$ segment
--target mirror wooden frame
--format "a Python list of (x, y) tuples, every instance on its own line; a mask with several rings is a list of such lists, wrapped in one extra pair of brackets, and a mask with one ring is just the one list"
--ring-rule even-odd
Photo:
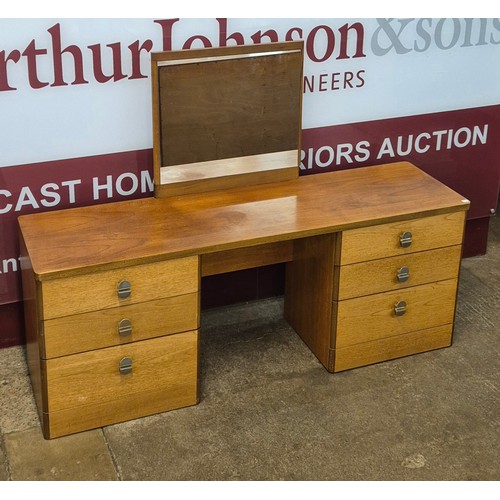
[(232, 187), (282, 181), (298, 177), (300, 160), (303, 80), (303, 41), (160, 52), (152, 53), (153, 152), (155, 196), (162, 197), (208, 191)]

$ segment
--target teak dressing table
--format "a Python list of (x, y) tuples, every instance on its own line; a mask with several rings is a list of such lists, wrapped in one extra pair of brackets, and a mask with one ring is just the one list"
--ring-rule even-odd
[[(298, 177), (299, 128), (295, 122), (296, 140), (291, 140), (292, 132), (279, 132), (286, 138), (284, 149), (274, 137), (261, 152), (251, 149), (211, 154), (194, 157), (180, 156), (165, 163), (163, 159), (172, 146), (161, 142), (169, 126), (155, 124), (155, 197), (37, 214), (19, 217), (22, 273), (25, 304), (28, 364), (45, 438), (52, 438), (198, 403), (200, 303), (200, 277), (286, 261), (285, 317), (328, 372), (336, 372), (451, 345), (465, 216), (470, 202), (416, 167), (404, 162)], [(257, 56), (259, 66), (292, 50), (292, 76), (287, 85), (295, 85), (302, 75), (302, 44), (297, 43), (262, 46), (269, 54)], [(180, 70), (173, 64), (154, 68), (158, 61), (175, 61), (176, 53), (153, 56), (153, 115), (159, 118), (161, 68)], [(237, 56), (238, 48), (183, 52), (181, 57), (195, 60), (181, 67), (204, 65), (207, 53), (211, 63), (219, 64), (218, 56)], [(223, 64), (236, 61), (254, 64), (250, 57), (222, 59)], [(235, 160), (229, 175), (218, 167), (231, 164)], [(265, 108), (272, 101), (265, 94)], [(258, 51), (245, 48), (244, 55)]]

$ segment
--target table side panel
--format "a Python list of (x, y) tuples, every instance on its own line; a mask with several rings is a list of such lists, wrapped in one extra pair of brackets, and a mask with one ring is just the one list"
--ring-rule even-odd
[(329, 358), (330, 338), (332, 319), (333, 284), (335, 233), (298, 240), (294, 242), (294, 260), (287, 264), (286, 275), (284, 313), (285, 318), (324, 366), (328, 368)]
[(31, 263), (22, 234), (20, 234), (20, 261), (23, 296), (24, 317), (25, 323), (26, 347), (27, 364), (36, 404), (40, 419), (46, 408), (46, 383), (45, 374), (41, 367), (40, 356), (44, 342), (40, 319), (43, 314), (40, 288), (40, 284), (36, 282)]

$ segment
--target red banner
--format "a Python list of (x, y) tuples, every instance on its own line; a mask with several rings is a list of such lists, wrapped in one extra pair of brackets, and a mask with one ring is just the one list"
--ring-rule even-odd
[(20, 282), (19, 263), (18, 227), (17, 218), (21, 215), (44, 211), (49, 211), (101, 203), (151, 196), (153, 190), (152, 149), (120, 153), (3, 168), (0, 168), (0, 304), (11, 303), (22, 299), (22, 294)]
[[(498, 153), (500, 132), (500, 105), (477, 108), (303, 130), (301, 175), (317, 174), (322, 172), (405, 160), (412, 162), (471, 201), (469, 219), (487, 218), (496, 209), (500, 179), (500, 162)], [(151, 196), (153, 190), (152, 167), (152, 150), (144, 150), (18, 166), (0, 169), (0, 305), (22, 300), (19, 269), (17, 216), (24, 214)]]
[(497, 208), (500, 181), (500, 105), (404, 117), (327, 127), (303, 131), (303, 147), (301, 173), (306, 175), (327, 171), (401, 161), (409, 161), (472, 201), (468, 219), (489, 217)]

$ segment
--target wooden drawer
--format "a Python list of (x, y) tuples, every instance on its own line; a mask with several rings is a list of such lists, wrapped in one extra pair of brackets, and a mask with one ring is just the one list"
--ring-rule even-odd
[[(71, 277), (42, 281), (43, 319), (48, 319), (138, 303), (167, 297), (197, 292), (199, 287), (199, 280), (198, 257), (183, 258), (133, 266)], [(119, 298), (118, 293), (118, 283), (127, 280), (131, 286), (130, 296), (126, 298)]]
[[(334, 300), (342, 300), (386, 291), (402, 289), (422, 284), (454, 278), (458, 277), (461, 254), (461, 245), (427, 251), (347, 265), (339, 267), (335, 270), (339, 280), (338, 288), (334, 287)], [(408, 271), (408, 279), (404, 275), (405, 266)]]
[[(340, 239), (342, 248), (337, 250), (336, 264), (343, 265), (438, 248), (462, 244), (462, 237), (464, 226), (465, 211), (452, 213), (379, 225), (344, 231)], [(411, 232), (411, 244), (407, 247), (401, 247), (400, 238), (404, 232)]]
[[(44, 352), (41, 357), (51, 358), (108, 347), (165, 335), (199, 329), (199, 293), (193, 293), (136, 304), (47, 320), (43, 323), (44, 345)], [(131, 333), (125, 331), (123, 319), (130, 321)], [(122, 334), (118, 331), (121, 323)]]
[(334, 371), (337, 372), (384, 361), (450, 346), (452, 341), (452, 335), (453, 325), (449, 324), (442, 326), (381, 339), (352, 346), (345, 347), (335, 350), (335, 360)]
[[(457, 279), (452, 279), (405, 289), (334, 302), (334, 317), (337, 321), (336, 328), (335, 348), (339, 348), (410, 332), (453, 323), (456, 297)], [(401, 301), (405, 301), (407, 305), (406, 312), (400, 316), (395, 315), (395, 304)]]
[[(198, 331), (192, 331), (174, 335), (43, 361), (42, 365), (47, 385), (47, 395), (45, 408), (47, 433), (51, 438), (59, 436), (190, 405), (197, 403), (198, 353)], [(120, 360), (128, 356), (132, 361), (132, 372), (127, 374), (121, 374), (119, 368)]]

